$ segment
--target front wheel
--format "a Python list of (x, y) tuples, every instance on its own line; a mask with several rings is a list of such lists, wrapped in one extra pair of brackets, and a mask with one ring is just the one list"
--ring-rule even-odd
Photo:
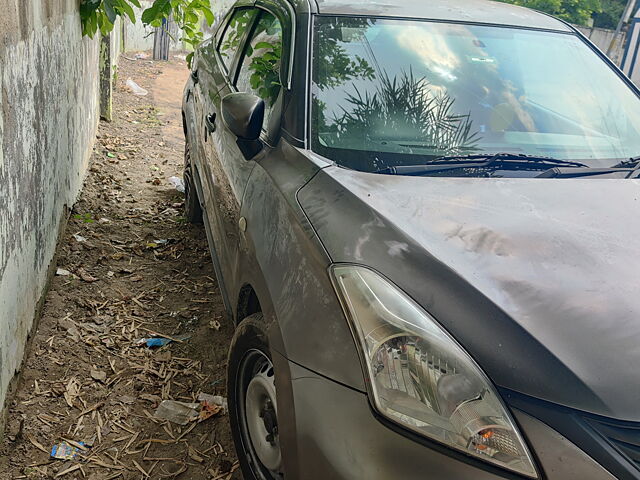
[(231, 428), (241, 469), (245, 480), (283, 480), (282, 461), (278, 429), (277, 402), (274, 367), (272, 361), (262, 314), (258, 313), (250, 316), (241, 322), (232, 341), (228, 364), (228, 391)]

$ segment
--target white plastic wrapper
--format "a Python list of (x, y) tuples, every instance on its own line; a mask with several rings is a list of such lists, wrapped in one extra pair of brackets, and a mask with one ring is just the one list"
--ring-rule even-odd
[(130, 91), (135, 95), (140, 96), (144, 96), (148, 95), (148, 91), (140, 86), (130, 78), (126, 81), (126, 84)]

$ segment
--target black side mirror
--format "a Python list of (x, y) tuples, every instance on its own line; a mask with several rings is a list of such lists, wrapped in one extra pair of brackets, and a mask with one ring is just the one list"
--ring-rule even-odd
[(240, 149), (247, 159), (252, 158), (260, 152), (262, 148), (262, 143), (260, 137), (264, 121), (265, 113), (265, 104), (264, 100), (252, 94), (246, 93), (231, 93), (222, 99), (221, 111), (223, 121), (227, 128), (238, 138), (237, 142)]

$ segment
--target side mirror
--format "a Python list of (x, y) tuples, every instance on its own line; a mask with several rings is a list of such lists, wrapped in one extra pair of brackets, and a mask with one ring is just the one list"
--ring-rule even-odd
[(237, 138), (237, 145), (247, 160), (253, 158), (261, 151), (263, 146), (260, 137), (264, 121), (265, 113), (265, 104), (264, 100), (252, 94), (246, 93), (231, 93), (222, 99), (221, 111), (223, 121), (226, 126)]
[(259, 138), (263, 125), (265, 114), (265, 102), (260, 98), (252, 94), (246, 93), (231, 93), (222, 99), (222, 104), (221, 108), (223, 120), (228, 129), (241, 140), (254, 141)]

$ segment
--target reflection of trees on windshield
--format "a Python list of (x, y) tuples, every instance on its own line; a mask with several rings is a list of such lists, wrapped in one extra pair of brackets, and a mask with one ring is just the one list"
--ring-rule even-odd
[(312, 149), (341, 165), (358, 170), (375, 171), (383, 167), (423, 163), (433, 157), (469, 153), (513, 152), (581, 161), (592, 158), (593, 165), (606, 166), (614, 159), (637, 155), (640, 148), (638, 97), (578, 36), (524, 29), (387, 19), (346, 19), (342, 17), (320, 17), (316, 23), (313, 74)]
[(476, 149), (480, 134), (474, 130), (470, 114), (462, 115), (454, 113), (453, 107), (456, 100), (443, 91), (438, 91), (424, 78), (416, 78), (411, 71), (408, 73), (404, 72), (391, 78), (385, 73), (379, 81), (375, 91), (362, 93), (354, 86), (355, 93), (346, 95), (346, 104), (339, 105), (343, 112), (340, 116), (335, 116), (333, 125), (328, 127), (339, 138), (349, 138), (371, 139), (379, 142), (387, 140), (396, 143), (400, 150), (423, 149), (432, 150), (437, 155), (447, 155), (465, 153)]
[(388, 42), (384, 22), (375, 19), (353, 18), (328, 19), (316, 30), (314, 68), (314, 85), (316, 89), (313, 100), (314, 120), (320, 147), (345, 149), (357, 154), (358, 161), (353, 154), (349, 162), (373, 169), (387, 164), (406, 163), (408, 155), (440, 156), (475, 151), (480, 138), (469, 113), (461, 114), (454, 109), (455, 99), (442, 87), (435, 85), (422, 76), (416, 77), (413, 72), (394, 70), (386, 56)]

